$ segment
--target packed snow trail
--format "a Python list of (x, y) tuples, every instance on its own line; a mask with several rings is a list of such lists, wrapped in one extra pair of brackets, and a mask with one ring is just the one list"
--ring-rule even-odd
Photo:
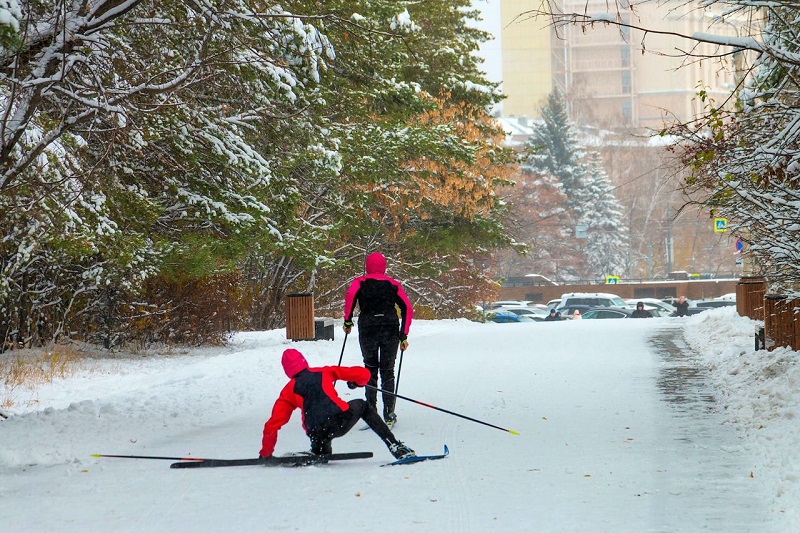
[[(451, 452), (448, 459), (397, 468), (377, 468), (392, 458), (373, 432), (353, 431), (333, 443), (334, 452), (371, 451), (375, 458), (295, 469), (247, 468), (172, 470), (161, 462), (90, 458), (91, 453), (224, 457), (255, 457), (260, 447), (261, 429), (285, 380), (280, 365), (280, 353), (291, 345), (305, 354), (312, 366), (337, 364), (343, 336), (334, 341), (288, 343), (280, 331), (239, 335), (233, 347), (215, 352), (115, 361), (112, 373), (73, 378), (39, 389), (36, 400), (0, 424), (0, 510), (4, 531), (277, 531), (371, 531), (390, 513), (393, 531), (495, 531), (580, 532), (781, 531), (766, 507), (763, 482), (731, 429), (722, 424), (713, 397), (680, 341), (680, 319), (505, 324), (481, 324), (464, 321), (414, 321), (403, 365), (403, 395), (520, 432), (513, 435), (398, 399), (396, 435), (420, 454), (438, 453), (446, 442)], [(296, 413), (279, 434), (277, 455), (309, 449)], [(687, 402), (680, 402), (668, 384), (675, 377), (685, 379)], [(343, 365), (360, 364), (357, 344), (346, 346)], [(343, 382), (338, 388), (344, 398), (361, 397), (363, 389), (350, 391)]]

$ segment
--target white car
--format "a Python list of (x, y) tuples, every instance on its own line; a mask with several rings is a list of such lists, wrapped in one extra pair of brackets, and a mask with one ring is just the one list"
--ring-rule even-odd
[(488, 303), (484, 308), (488, 310), (510, 307), (527, 307), (535, 302), (524, 300), (504, 300), (502, 301), (496, 301)]
[(562, 295), (561, 301), (557, 307), (560, 308), (569, 307), (577, 305), (586, 305), (594, 307), (626, 307), (625, 301), (617, 295), (608, 293), (567, 293)]

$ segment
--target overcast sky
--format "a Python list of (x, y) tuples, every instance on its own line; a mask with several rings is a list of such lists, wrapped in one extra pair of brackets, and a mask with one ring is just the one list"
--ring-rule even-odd
[(488, 76), (489, 80), (498, 82), (502, 80), (501, 49), (500, 35), (501, 31), (500, 0), (473, 0), (473, 5), (483, 12), (483, 20), (478, 27), (495, 35), (495, 39), (484, 44), (481, 48), (481, 54), (486, 61), (483, 66)]

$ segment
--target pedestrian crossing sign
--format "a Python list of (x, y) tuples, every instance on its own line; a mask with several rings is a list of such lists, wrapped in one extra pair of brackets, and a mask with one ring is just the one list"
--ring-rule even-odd
[(606, 276), (606, 284), (618, 284), (620, 280), (619, 276), (608, 275), (610, 276)]
[(714, 231), (718, 233), (724, 233), (727, 229), (727, 219), (725, 218), (715, 218), (714, 221)]

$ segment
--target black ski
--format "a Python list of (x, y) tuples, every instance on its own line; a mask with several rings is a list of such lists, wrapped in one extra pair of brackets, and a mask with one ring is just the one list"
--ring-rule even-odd
[(350, 453), (337, 453), (326, 455), (300, 454), (276, 457), (264, 458), (238, 459), (207, 459), (200, 461), (189, 461), (173, 463), (169, 466), (172, 468), (198, 468), (221, 467), (256, 465), (269, 466), (307, 466), (326, 463), (332, 461), (369, 458), (373, 457), (373, 452), (352, 452)]

